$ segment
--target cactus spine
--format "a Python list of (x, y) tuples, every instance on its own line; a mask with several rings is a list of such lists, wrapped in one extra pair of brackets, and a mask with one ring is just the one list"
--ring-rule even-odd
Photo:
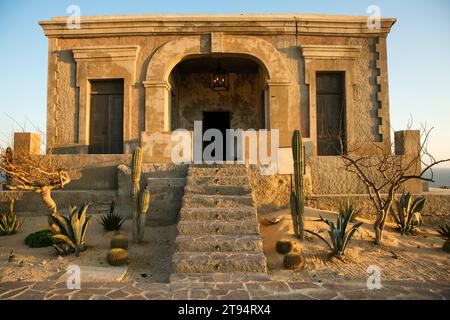
[(132, 209), (132, 227), (133, 241), (138, 243), (142, 241), (144, 237), (146, 219), (146, 215), (149, 207), (150, 197), (149, 191), (146, 188), (141, 194), (140, 187), (140, 183), (142, 168), (142, 153), (141, 148), (135, 148), (132, 159), (132, 198), (133, 202)]
[(297, 130), (293, 132), (292, 145), (293, 156), (294, 170), (294, 189), (291, 193), (290, 202), (291, 213), (293, 222), (294, 231), (297, 237), (304, 240), (304, 208), (305, 200), (303, 184), (304, 167), (303, 154), (303, 148), (302, 139), (299, 131)]

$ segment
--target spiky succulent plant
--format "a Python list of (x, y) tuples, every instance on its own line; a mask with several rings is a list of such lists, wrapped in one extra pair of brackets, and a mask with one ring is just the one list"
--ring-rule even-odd
[(17, 216), (13, 213), (1, 213), (0, 216), (0, 236), (4, 236), (16, 234), (22, 225), (23, 221), (17, 218)]
[(50, 215), (50, 229), (54, 232), (53, 239), (61, 240), (62, 243), (54, 246), (59, 254), (63, 254), (75, 252), (76, 256), (79, 256), (80, 252), (85, 250), (86, 247), (84, 239), (86, 234), (87, 228), (91, 221), (92, 217), (87, 215), (88, 204), (84, 204), (78, 209), (72, 206), (69, 210), (69, 216), (66, 217), (57, 212)]
[(351, 220), (353, 219), (355, 214), (357, 214), (357, 210), (350, 210), (347, 212), (344, 210), (339, 210), (337, 219), (336, 224), (326, 219), (321, 216), (321, 220), (329, 226), (328, 234), (331, 241), (330, 242), (320, 235), (319, 234), (309, 230), (304, 230), (307, 232), (316, 236), (320, 239), (325, 242), (330, 249), (333, 255), (338, 258), (343, 258), (347, 247), (349, 242), (355, 233), (360, 227), (364, 223), (360, 222), (356, 223), (348, 230), (347, 229)]
[(437, 231), (442, 237), (448, 240), (450, 240), (450, 224), (441, 224), (440, 226), (439, 224), (439, 229)]
[(120, 215), (121, 214), (111, 212), (109, 213), (104, 215), (100, 217), (100, 223), (104, 228), (105, 230), (110, 231), (117, 231), (121, 229), (122, 224), (127, 220)]
[(415, 231), (415, 229), (421, 225), (422, 221), (422, 217), (420, 212), (423, 208), (425, 203), (425, 197), (419, 197), (415, 198), (409, 193), (403, 193), (400, 198), (395, 204), (393, 209), (391, 211), (394, 219), (397, 225), (397, 229), (403, 234), (409, 234)]

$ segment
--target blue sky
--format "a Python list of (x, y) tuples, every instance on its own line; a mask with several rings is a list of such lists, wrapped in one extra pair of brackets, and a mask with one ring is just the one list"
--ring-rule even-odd
[(313, 13), (367, 15), (366, 10), (369, 5), (379, 5), (383, 17), (394, 17), (398, 19), (388, 39), (391, 124), (396, 129), (404, 129), (411, 116), (417, 128), (422, 123), (435, 128), (431, 137), (429, 149), (437, 158), (450, 157), (450, 1), (446, 0), (391, 0), (387, 1), (345, 0), (337, 1), (325, 0), (253, 1), (237, 0), (213, 1), (175, 0), (145, 1), (141, 0), (127, 1), (112, 0), (108, 1), (90, 0), (44, 0), (36, 1), (14, 0), (0, 0), (0, 69), (2, 73), (0, 77), (0, 144), (4, 144), (13, 131), (23, 126), (28, 130), (34, 130), (36, 126), (45, 131), (47, 64), (47, 41), (36, 21), (64, 15), (68, 6), (74, 4), (80, 6), (82, 15), (115, 14), (171, 13)]

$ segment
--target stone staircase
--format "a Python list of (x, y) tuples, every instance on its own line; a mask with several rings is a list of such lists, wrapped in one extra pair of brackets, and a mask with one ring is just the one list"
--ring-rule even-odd
[(263, 246), (262, 239), (259, 233), (259, 227), (252, 194), (252, 190), (245, 165), (191, 165), (188, 170), (178, 228), (179, 233), (175, 242), (175, 252), (172, 259), (172, 278), (176, 278), (182, 275), (197, 275), (218, 273), (245, 274), (261, 275), (267, 273), (266, 259), (263, 253)]

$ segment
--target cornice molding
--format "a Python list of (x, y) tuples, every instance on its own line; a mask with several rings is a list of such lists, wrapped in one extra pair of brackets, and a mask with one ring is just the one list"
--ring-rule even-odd
[(367, 24), (368, 17), (362, 16), (328, 15), (313, 15), (291, 14), (287, 15), (269, 14), (257, 15), (244, 14), (240, 15), (122, 15), (81, 17), (80, 29), (67, 28), (67, 17), (56, 17), (50, 20), (39, 22), (47, 37), (56, 38), (102, 37), (124, 35), (178, 34), (201, 34), (215, 32), (230, 34), (242, 34), (255, 35), (260, 34), (323, 35), (373, 36), (375, 37), (388, 34), (396, 20), (391, 18), (382, 18), (380, 29), (368, 29)]
[(86, 47), (74, 48), (73, 51), (75, 61), (79, 62), (84, 61), (108, 61), (112, 60), (117, 61), (136, 61), (139, 50), (139, 46), (95, 46), (93, 47)]
[(305, 59), (314, 59), (318, 60), (323, 59), (335, 59), (352, 60), (356, 60), (360, 56), (362, 48), (361, 46), (356, 46), (334, 45), (301, 45), (303, 55)]

